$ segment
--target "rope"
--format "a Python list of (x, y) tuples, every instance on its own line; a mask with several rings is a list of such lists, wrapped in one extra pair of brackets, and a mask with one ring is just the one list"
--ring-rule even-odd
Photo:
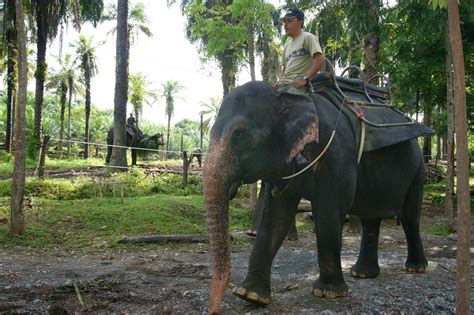
[[(143, 148), (135, 147), (124, 146), (112, 145), (101, 143), (88, 142), (73, 140), (69, 140), (63, 139), (63, 140), (55, 138), (51, 138), (50, 140), (54, 141), (63, 142), (67, 142), (81, 144), (86, 144), (99, 146), (112, 147), (141, 150), (146, 151), (158, 152), (171, 153), (180, 154), (183, 152), (179, 151), (170, 151), (154, 149)], [(202, 156), (207, 154), (205, 153), (200, 153)]]
[(326, 152), (333, 140), (338, 124), (340, 120), (341, 114), (345, 101), (346, 100), (344, 100), (340, 107), (340, 109), (330, 138), (327, 144), (320, 154), (308, 165), (304, 168), (296, 173), (288, 176), (282, 177), (282, 179), (291, 179), (303, 173), (315, 164)]
[(304, 168), (298, 172), (289, 176), (283, 177), (281, 178), (284, 179), (291, 179), (301, 174), (314, 165), (325, 153), (329, 147), (334, 137), (336, 130), (335, 128), (332, 132), (332, 134), (326, 146), (320, 154), (308, 165)]
[(359, 165), (360, 161), (363, 151), (364, 143), (365, 143), (366, 125), (364, 122), (364, 121), (361, 120), (361, 137), (359, 145), (358, 158), (358, 163)]

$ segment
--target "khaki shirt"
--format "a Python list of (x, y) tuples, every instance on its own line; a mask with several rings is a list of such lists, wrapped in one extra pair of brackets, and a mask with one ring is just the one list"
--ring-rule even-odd
[(313, 64), (313, 57), (315, 53), (323, 53), (317, 37), (309, 32), (302, 32), (297, 38), (288, 40), (285, 46), (283, 56), (283, 65), (285, 69), (281, 83), (283, 85), (293, 84), (291, 83), (297, 79), (302, 79)]

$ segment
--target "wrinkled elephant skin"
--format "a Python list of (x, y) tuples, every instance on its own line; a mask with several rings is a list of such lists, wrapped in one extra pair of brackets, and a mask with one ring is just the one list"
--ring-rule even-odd
[(357, 159), (360, 125), (356, 118), (348, 115), (341, 116), (332, 142), (320, 160), (306, 172), (290, 180), (281, 179), (303, 168), (306, 160), (311, 161), (319, 155), (329, 141), (339, 113), (339, 109), (322, 96), (314, 95), (313, 99), (284, 93), (278, 94), (268, 85), (262, 82), (251, 82), (233, 90), (225, 97), (212, 131), (210, 147), (204, 168), (204, 194), (208, 220), (212, 258), (212, 278), (209, 302), (209, 312), (218, 314), (230, 273), (230, 259), (228, 235), (228, 207), (229, 197), (238, 185), (261, 179), (265, 181), (265, 211), (250, 258), (247, 276), (233, 291), (235, 295), (258, 304), (268, 304), (272, 302), (270, 279), (272, 262), (294, 219), (301, 197), (311, 201), (315, 225), (320, 276), (313, 284), (313, 294), (319, 297), (334, 298), (347, 296), (348, 288), (343, 277), (340, 258), (343, 222), (347, 213), (361, 217), (363, 231), (359, 257), (351, 272), (355, 277), (364, 278), (376, 277), (379, 272), (377, 253), (380, 219), (397, 215), (403, 226), (407, 238), (408, 256), (405, 266), (410, 271), (423, 272), (427, 265), (419, 233), (419, 219), (423, 192), (424, 166), (421, 153), (416, 140), (404, 141), (387, 147), (364, 153), (359, 165)]

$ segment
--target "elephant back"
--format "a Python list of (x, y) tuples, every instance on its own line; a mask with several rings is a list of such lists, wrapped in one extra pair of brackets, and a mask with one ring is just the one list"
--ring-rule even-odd
[(344, 113), (355, 123), (362, 120), (366, 126), (366, 132), (363, 150), (367, 152), (375, 150), (398, 143), (434, 133), (433, 129), (415, 121), (406, 114), (396, 108), (390, 102), (391, 92), (389, 87), (381, 87), (366, 83), (363, 79), (358, 79), (336, 76), (329, 72), (320, 72), (312, 81), (312, 86), (315, 93), (324, 97), (332, 104), (337, 107), (344, 106), (345, 108)]

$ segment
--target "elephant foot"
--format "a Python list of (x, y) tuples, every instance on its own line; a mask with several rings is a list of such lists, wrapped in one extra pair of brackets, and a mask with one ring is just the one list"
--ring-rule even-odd
[(271, 303), (272, 299), (270, 295), (266, 296), (253, 291), (251, 291), (243, 287), (235, 287), (232, 291), (234, 295), (249, 302), (261, 305), (267, 305)]
[(298, 235), (297, 233), (295, 234), (291, 234), (287, 235), (287, 238), (285, 238), (289, 241), (294, 241), (298, 240)]
[(366, 264), (362, 264), (356, 263), (351, 269), (351, 275), (356, 278), (366, 279), (367, 278), (375, 278), (379, 275), (380, 269), (378, 265), (378, 264), (371, 266)]
[(312, 293), (317, 297), (322, 297), (330, 299), (334, 299), (338, 298), (345, 297), (348, 295), (348, 287), (344, 282), (341, 284), (331, 284), (325, 283), (318, 279), (313, 284), (313, 288)]
[(428, 263), (426, 262), (418, 263), (414, 263), (406, 262), (405, 265), (405, 271), (412, 273), (423, 273), (426, 271)]

